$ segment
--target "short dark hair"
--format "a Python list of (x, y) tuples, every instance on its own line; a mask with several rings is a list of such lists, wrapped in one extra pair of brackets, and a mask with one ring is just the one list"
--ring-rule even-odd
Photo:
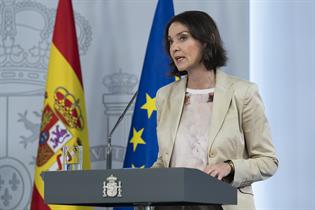
[[(202, 53), (202, 61), (205, 66), (208, 70), (212, 70), (212, 68), (215, 72), (218, 67), (225, 66), (227, 61), (226, 51), (223, 46), (223, 42), (222, 41), (217, 27), (215, 22), (207, 13), (200, 11), (186, 11), (175, 16), (170, 20), (166, 27), (165, 33), (164, 37), (165, 47), (169, 56), (170, 56), (170, 45), (168, 37), (168, 31), (171, 24), (175, 22), (181, 23), (187, 27), (193, 38), (201, 42), (201, 44), (205, 44), (205, 47)], [(171, 74), (178, 76), (187, 74), (187, 71), (179, 71), (172, 60), (170, 64), (171, 68)]]

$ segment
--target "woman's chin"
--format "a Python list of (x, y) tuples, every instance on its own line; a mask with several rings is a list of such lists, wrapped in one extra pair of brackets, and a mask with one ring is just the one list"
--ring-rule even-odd
[(177, 70), (180, 72), (185, 72), (186, 70), (186, 68), (178, 67), (177, 66)]

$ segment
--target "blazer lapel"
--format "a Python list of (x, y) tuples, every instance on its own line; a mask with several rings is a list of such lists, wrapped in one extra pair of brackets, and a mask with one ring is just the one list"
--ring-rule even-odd
[[(218, 70), (216, 74), (216, 85), (214, 95), (213, 108), (213, 112), (209, 136), (209, 145), (208, 152), (213, 144), (215, 138), (222, 125), (224, 119), (229, 107), (234, 90), (231, 87), (233, 83), (232, 82), (225, 73)], [(184, 77), (174, 86), (171, 92), (168, 108), (169, 108), (169, 119), (172, 121), (170, 129), (170, 133), (171, 143), (168, 154), (172, 154), (173, 149), (177, 132), (179, 125), (183, 109), (185, 96), (186, 85), (187, 81), (187, 77)], [(170, 155), (167, 161), (169, 167), (171, 157)]]
[(232, 82), (225, 73), (219, 70), (217, 70), (216, 77), (216, 84), (214, 92), (213, 109), (212, 113), (213, 112), (209, 134), (209, 146), (208, 151), (211, 149), (215, 138), (221, 127), (227, 112), (229, 108), (232, 96), (234, 91), (232, 87)]
[[(172, 154), (173, 149), (177, 132), (179, 126), (180, 120), (182, 114), (184, 103), (186, 87), (187, 77), (183, 77), (176, 85), (174, 85), (172, 92), (170, 96), (169, 105), (169, 115), (170, 115), (168, 119), (172, 121), (170, 129), (170, 133), (171, 141), (170, 149), (168, 154)], [(169, 165), (171, 157), (169, 155), (168, 164)]]

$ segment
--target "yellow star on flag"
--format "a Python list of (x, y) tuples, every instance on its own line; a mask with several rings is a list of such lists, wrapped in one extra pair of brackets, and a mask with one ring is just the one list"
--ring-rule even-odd
[(149, 94), (146, 93), (146, 103), (140, 108), (143, 109), (147, 110), (148, 118), (150, 118), (154, 110), (155, 111), (157, 110), (156, 105), (156, 100), (155, 96), (154, 98), (151, 98)]
[(137, 167), (133, 164), (131, 164), (132, 166), (132, 168), (137, 168), (141, 169), (145, 168), (145, 165), (143, 165), (139, 167)]
[(131, 144), (132, 142), (133, 146), (133, 149), (134, 153), (138, 144), (146, 144), (144, 140), (143, 140), (141, 136), (144, 130), (144, 128), (143, 128), (138, 131), (134, 128), (133, 129), (133, 135), (130, 141)]

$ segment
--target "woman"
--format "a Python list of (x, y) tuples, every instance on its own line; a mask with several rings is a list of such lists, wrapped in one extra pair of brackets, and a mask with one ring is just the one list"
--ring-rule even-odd
[(271, 176), (277, 171), (278, 164), (271, 138), (269, 127), (265, 114), (263, 104), (255, 84), (230, 76), (218, 69), (226, 63), (226, 56), (216, 24), (208, 14), (198, 11), (188, 11), (174, 16), (167, 26), (165, 37), (167, 50), (172, 60), (173, 71), (175, 75), (187, 75), (180, 80), (163, 87), (158, 91), (156, 99), (158, 118), (157, 132), (159, 147), (159, 157), (152, 167), (186, 167), (199, 169), (220, 180), (226, 181), (238, 189), (238, 205), (223, 205), (222, 209), (255, 209), (251, 183), (262, 180)]

